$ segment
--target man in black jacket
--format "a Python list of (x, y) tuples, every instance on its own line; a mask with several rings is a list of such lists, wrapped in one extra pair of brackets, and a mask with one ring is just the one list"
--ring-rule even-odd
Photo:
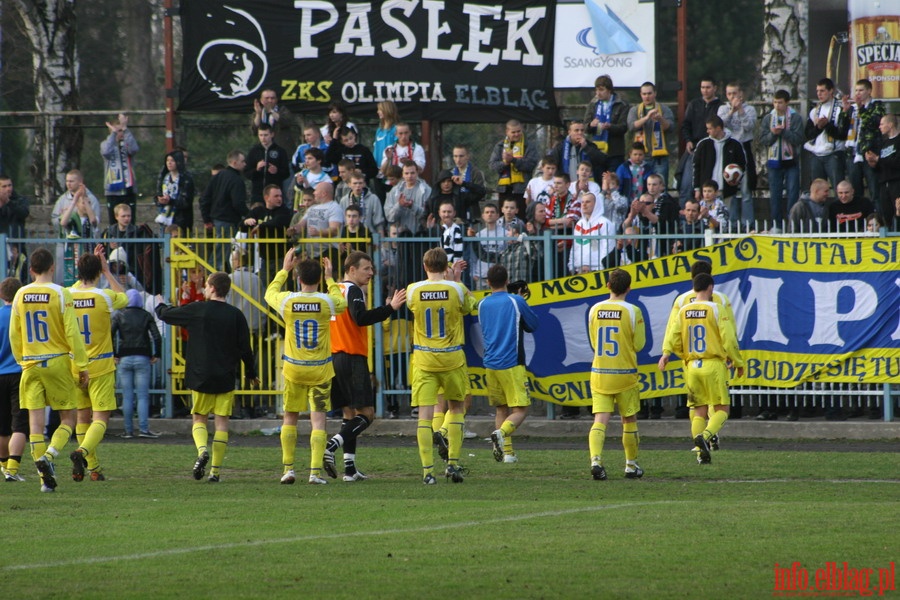
[(196, 480), (202, 479), (209, 461), (207, 420), (210, 412), (215, 414), (215, 431), (209, 482), (217, 484), (228, 441), (228, 425), (233, 406), (235, 381), (238, 375), (238, 362), (244, 362), (246, 377), (255, 388), (259, 383), (249, 337), (249, 331), (246, 319), (240, 311), (225, 301), (231, 286), (231, 280), (225, 272), (217, 272), (209, 275), (204, 288), (205, 302), (196, 302), (178, 307), (167, 306), (161, 297), (156, 298), (161, 302), (155, 309), (157, 316), (166, 323), (186, 328), (191, 343), (187, 344), (185, 366), (185, 386), (192, 391), (192, 433), (198, 455), (193, 467), (193, 475)]
[[(232, 150), (227, 156), (228, 166), (215, 175), (210, 181), (200, 201), (201, 216), (208, 234), (211, 230), (217, 239), (230, 241), (239, 225), (249, 211), (245, 183), (241, 173), (246, 163), (244, 154), (238, 150)], [(224, 268), (225, 252), (223, 243), (215, 244), (213, 260), (214, 266)]]

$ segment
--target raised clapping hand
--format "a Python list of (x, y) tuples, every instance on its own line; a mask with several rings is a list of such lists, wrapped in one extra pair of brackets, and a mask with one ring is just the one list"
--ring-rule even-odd
[(326, 280), (332, 278), (333, 271), (332, 264), (331, 260), (327, 257), (322, 257), (321, 262), (322, 262), (323, 272), (324, 277)]
[(388, 304), (396, 311), (405, 304), (406, 300), (406, 291), (404, 287), (395, 291), (388, 300)]
[(293, 248), (292, 248), (287, 251), (284, 257), (282, 269), (289, 272), (292, 270), (299, 259), (298, 259)]

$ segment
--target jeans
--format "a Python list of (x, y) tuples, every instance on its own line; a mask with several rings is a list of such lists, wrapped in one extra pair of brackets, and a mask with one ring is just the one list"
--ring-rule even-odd
[(238, 224), (217, 220), (213, 220), (215, 238), (222, 241), (213, 242), (212, 256), (211, 265), (218, 270), (227, 272), (229, 271), (231, 246), (230, 241), (238, 231)]
[(826, 179), (830, 182), (832, 189), (836, 189), (838, 183), (844, 179), (846, 155), (845, 151), (841, 150), (825, 156), (818, 156), (809, 152), (810, 160), (810, 173), (811, 179), (815, 179), (819, 178)]
[[(878, 175), (865, 161), (857, 162), (853, 162), (853, 154), (848, 154), (848, 162), (847, 177), (854, 189), (854, 198), (869, 198), (877, 207), (879, 199), (879, 194)], [(863, 187), (863, 181), (865, 180), (865, 190)]]
[(657, 157), (652, 157), (647, 159), (647, 163), (652, 166), (652, 172), (661, 176), (663, 180), (666, 189), (669, 189), (669, 182), (668, 178), (669, 174), (669, 156), (659, 156)]
[[(777, 168), (769, 167), (768, 171), (770, 194), (770, 215), (777, 227), (782, 228), (782, 222), (790, 212), (791, 208), (799, 200), (800, 174), (799, 166), (795, 162), (793, 166), (786, 168)], [(786, 188), (787, 207), (783, 210), (782, 195)]]
[(150, 394), (149, 396), (151, 367), (150, 357), (134, 355), (121, 357), (117, 369), (117, 374), (122, 392), (122, 408), (124, 420), (124, 429), (127, 434), (133, 434), (133, 424), (134, 396), (137, 392), (139, 431), (149, 431), (149, 424)]

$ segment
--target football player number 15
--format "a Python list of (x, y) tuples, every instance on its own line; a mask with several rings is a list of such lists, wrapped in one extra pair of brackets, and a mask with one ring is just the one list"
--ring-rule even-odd
[(597, 356), (616, 357), (619, 352), (619, 343), (617, 339), (619, 332), (619, 326), (600, 327), (597, 331), (597, 338), (596, 342)]

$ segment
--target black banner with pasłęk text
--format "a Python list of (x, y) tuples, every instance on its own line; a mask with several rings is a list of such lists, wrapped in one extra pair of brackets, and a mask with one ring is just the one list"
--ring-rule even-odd
[(552, 89), (552, 64), (555, 0), (507, 0), (501, 3), (442, 0), (389, 0), (382, 2), (239, 0), (182, 0), (183, 61), (179, 111), (233, 112), (249, 110), (263, 88), (276, 89), (281, 103), (298, 112), (323, 111), (331, 101), (345, 103), (351, 113), (374, 112), (372, 104), (386, 100), (396, 101), (404, 119), (429, 119), (450, 122), (496, 122), (514, 118), (527, 122), (555, 123), (559, 118)]

